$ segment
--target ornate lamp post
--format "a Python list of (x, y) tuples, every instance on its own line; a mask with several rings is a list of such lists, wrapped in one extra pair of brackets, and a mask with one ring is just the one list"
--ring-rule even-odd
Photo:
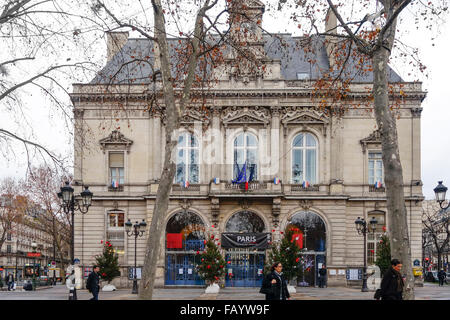
[(447, 209), (450, 207), (450, 203), (446, 206), (444, 207), (442, 204), (444, 203), (447, 190), (449, 189), (442, 184), (443, 181), (438, 181), (438, 184), (436, 188), (434, 188), (435, 196), (436, 196), (436, 200), (439, 204), (441, 208), (442, 209), (446, 210)]
[(135, 238), (135, 252), (134, 259), (135, 257), (134, 270), (134, 278), (133, 283), (132, 294), (138, 294), (137, 273), (137, 237), (139, 236), (141, 237), (145, 231), (146, 225), (147, 225), (144, 218), (140, 224), (137, 220), (134, 226), (131, 222), (129, 218), (128, 220), (125, 224), (126, 232), (128, 237), (134, 236)]
[[(65, 186), (60, 188), (62, 190), (58, 193), (58, 197), (62, 200), (61, 205), (66, 215), (67, 214), (71, 213), (71, 263), (74, 264), (74, 258), (75, 260), (74, 251), (74, 215), (76, 210), (80, 211), (82, 214), (86, 214), (91, 204), (93, 193), (88, 190), (88, 186), (84, 186), (85, 190), (80, 193), (82, 202), (75, 202), (74, 189), (70, 186), (68, 181), (66, 181)], [(74, 288), (73, 300), (76, 300), (76, 288)]]
[(367, 233), (371, 232), (374, 233), (376, 228), (377, 221), (374, 217), (369, 221), (369, 225), (367, 225), (367, 222), (359, 217), (355, 220), (355, 222), (356, 228), (359, 235), (363, 235), (364, 243), (364, 260), (363, 279), (362, 292), (368, 292), (367, 283)]

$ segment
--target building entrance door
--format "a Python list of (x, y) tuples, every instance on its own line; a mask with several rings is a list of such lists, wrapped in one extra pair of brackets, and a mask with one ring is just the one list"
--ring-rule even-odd
[(299, 265), (300, 267), (300, 272), (297, 278), (297, 286), (302, 286), (306, 287), (310, 286), (315, 287), (313, 286), (318, 286), (319, 282), (319, 274), (318, 272), (321, 267), (322, 269), (322, 264), (325, 264), (325, 252), (306, 252), (302, 254)]
[(261, 287), (264, 276), (263, 272), (265, 259), (265, 252), (256, 250), (241, 248), (237, 248), (235, 249), (228, 249), (226, 254), (227, 270), (226, 268), (225, 285), (227, 287)]

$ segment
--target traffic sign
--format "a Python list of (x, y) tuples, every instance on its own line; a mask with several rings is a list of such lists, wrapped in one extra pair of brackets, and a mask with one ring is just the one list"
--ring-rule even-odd
[(41, 253), (39, 252), (28, 252), (27, 255), (27, 257), (41, 257)]
[(54, 266), (56, 265), (56, 261), (51, 261), (51, 265)]

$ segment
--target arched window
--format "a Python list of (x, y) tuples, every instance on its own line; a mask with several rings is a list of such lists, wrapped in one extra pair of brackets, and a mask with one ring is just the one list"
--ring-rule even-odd
[[(244, 172), (245, 174), (243, 178), (247, 181), (257, 180), (258, 173), (257, 170), (257, 162), (258, 142), (256, 136), (252, 134), (247, 132), (243, 132), (236, 137), (234, 141), (234, 152), (233, 179), (237, 179), (241, 174), (241, 177)], [(245, 171), (243, 170), (245, 167)]]
[(241, 232), (260, 233), (264, 231), (265, 225), (263, 221), (256, 213), (249, 211), (241, 211), (236, 213), (230, 218), (226, 224), (226, 228), (225, 228), (227, 232)]
[(186, 132), (179, 136), (178, 140), (177, 155), (177, 164), (175, 180), (176, 179), (175, 183), (182, 183), (187, 180), (190, 183), (199, 183), (199, 147), (198, 142), (195, 136), (196, 135)]
[(306, 133), (300, 133), (294, 137), (292, 149), (292, 183), (303, 183), (305, 180), (311, 184), (317, 183), (317, 157), (318, 147), (317, 142), (315, 138), (312, 134)]
[(326, 250), (326, 231), (325, 224), (321, 217), (316, 214), (312, 212), (301, 212), (294, 214), (290, 220), (286, 230), (293, 228), (297, 228), (298, 233), (302, 234), (302, 247), (307, 249), (311, 251), (319, 251), (321, 252)]
[(166, 229), (167, 247), (169, 251), (186, 250), (198, 250), (203, 248), (203, 241), (205, 238), (205, 227), (203, 221), (197, 214), (188, 211), (186, 212), (182, 211), (170, 218), (167, 224)]

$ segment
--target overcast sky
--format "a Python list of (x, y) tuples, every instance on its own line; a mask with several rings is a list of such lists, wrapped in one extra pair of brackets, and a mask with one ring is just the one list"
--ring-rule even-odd
[[(429, 79), (422, 77), (423, 87), (428, 93), (423, 103), (421, 141), (423, 194), (428, 199), (434, 198), (433, 188), (437, 185), (437, 180), (443, 180), (445, 185), (450, 186), (450, 166), (449, 162), (450, 150), (450, 135), (446, 131), (450, 125), (450, 108), (449, 87), (450, 61), (449, 57), (450, 49), (450, 23), (446, 22), (439, 27), (440, 34), (434, 34), (435, 40), (431, 41), (431, 34), (423, 28), (418, 31), (414, 30), (404, 35), (402, 39), (420, 49), (422, 60), (428, 69)], [(66, 154), (72, 150), (72, 146), (68, 144), (68, 136), (66, 127), (61, 119), (48, 113), (31, 113), (29, 120), (35, 128), (37, 141), (43, 141), (45, 145), (57, 153)], [(23, 177), (26, 169), (26, 162), (23, 151), (19, 151), (15, 158), (5, 159), (0, 155), (0, 178), (10, 176)], [(277, 22), (265, 14), (264, 18), (265, 28), (272, 32), (285, 32), (285, 29), (277, 27)], [(411, 81), (415, 79), (408, 77), (406, 68), (402, 68), (401, 64), (395, 64), (394, 68), (404, 80)], [(35, 95), (32, 104), (35, 108), (37, 104), (45, 104), (49, 102)], [(103, 43), (104, 53), (107, 45)], [(30, 106), (30, 110), (35, 109)]]

